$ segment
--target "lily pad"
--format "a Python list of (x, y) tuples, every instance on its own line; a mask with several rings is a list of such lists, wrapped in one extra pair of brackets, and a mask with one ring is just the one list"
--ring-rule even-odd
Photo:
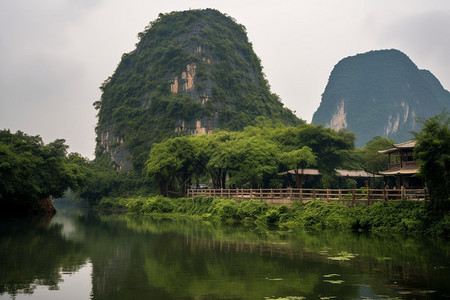
[(335, 257), (328, 257), (327, 259), (331, 260), (340, 261), (346, 261), (350, 260), (349, 258), (342, 256), (337, 256)]
[(393, 258), (387, 257), (377, 257), (378, 262), (379, 261), (383, 261), (390, 260)]
[(342, 261), (346, 261), (356, 257), (358, 255), (356, 254), (351, 253), (344, 251), (337, 253), (337, 256), (332, 256), (327, 258), (331, 260)]
[(327, 274), (325, 275), (322, 276), (326, 278), (335, 277), (339, 277), (342, 275), (338, 274)]
[(341, 284), (345, 282), (346, 281), (340, 280), (324, 280), (324, 282), (327, 282), (333, 284)]
[(300, 296), (285, 296), (287, 297), (283, 297), (275, 298), (266, 297), (263, 299), (270, 300), (302, 300), (307, 298)]

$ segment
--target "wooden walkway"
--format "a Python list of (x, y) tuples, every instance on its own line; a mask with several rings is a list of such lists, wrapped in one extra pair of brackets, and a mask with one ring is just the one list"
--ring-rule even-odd
[(224, 198), (230, 198), (238, 200), (246, 200), (253, 199), (263, 201), (272, 204), (282, 204), (289, 205), (294, 201), (300, 201), (304, 203), (308, 202), (314, 199), (320, 199), (326, 202), (332, 202), (336, 201), (343, 204), (351, 206), (360, 205), (369, 205), (376, 202), (387, 201), (397, 201), (406, 200), (421, 201), (430, 199), (426, 189), (407, 189), (403, 188), (399, 189), (302, 189), (295, 188), (275, 189), (241, 189), (188, 189), (188, 196), (193, 197), (199, 195), (210, 196)]

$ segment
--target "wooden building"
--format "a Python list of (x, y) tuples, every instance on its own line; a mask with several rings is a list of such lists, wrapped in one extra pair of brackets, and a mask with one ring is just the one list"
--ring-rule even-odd
[[(379, 177), (379, 175), (375, 175), (361, 170), (350, 170), (336, 169), (336, 176), (343, 180), (350, 179), (354, 180), (356, 187), (365, 187), (371, 178)], [(304, 169), (299, 169), (298, 172), (303, 178), (303, 183), (302, 187), (313, 188), (320, 187), (320, 179), (322, 175), (319, 170), (315, 169), (306, 168)], [(277, 174), (282, 176), (291, 175), (286, 185), (289, 186), (295, 186), (295, 170), (290, 170), (285, 172)], [(340, 181), (339, 186), (345, 185), (345, 183)]]
[(422, 178), (418, 176), (419, 168), (418, 164), (414, 156), (414, 148), (416, 144), (415, 140), (393, 145), (393, 148), (377, 151), (380, 153), (389, 155), (388, 164), (388, 169), (384, 171), (380, 171), (380, 174), (391, 178), (391, 180), (385, 180), (391, 182), (395, 185), (390, 187), (420, 188), (425, 187)]

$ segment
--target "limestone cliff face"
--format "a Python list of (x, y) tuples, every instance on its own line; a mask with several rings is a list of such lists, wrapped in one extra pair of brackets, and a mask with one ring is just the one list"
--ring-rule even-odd
[(122, 59), (114, 74), (102, 85), (102, 99), (94, 104), (98, 109), (97, 143), (96, 156), (107, 155), (120, 170), (141, 169), (148, 156), (152, 143), (160, 141), (165, 138), (186, 134), (210, 134), (216, 128), (239, 130), (249, 125), (253, 125), (259, 117), (280, 120), (285, 123), (294, 125), (301, 122), (291, 111), (285, 108), (278, 97), (270, 92), (269, 86), (262, 72), (262, 67), (248, 40), (244, 27), (238, 24), (231, 18), (215, 10), (208, 9), (178, 12), (162, 15), (148, 26), (145, 31), (139, 34), (140, 40), (134, 51), (123, 55)]
[(356, 146), (362, 147), (375, 136), (382, 136), (390, 138), (399, 143), (413, 138), (411, 131), (420, 131), (420, 123), (417, 122), (416, 117), (427, 118), (441, 112), (444, 107), (450, 108), (450, 93), (443, 88), (438, 81), (429, 71), (419, 70), (413, 62), (404, 54), (397, 50), (381, 50), (361, 54), (343, 59), (334, 67), (322, 97), (321, 103), (313, 117), (312, 124), (322, 124), (337, 130), (346, 128), (356, 134)]

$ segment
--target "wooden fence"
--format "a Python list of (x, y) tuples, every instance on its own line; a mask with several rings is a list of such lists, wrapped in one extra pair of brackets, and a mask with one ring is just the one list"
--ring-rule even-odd
[(426, 189), (407, 189), (402, 187), (401, 189), (305, 189), (301, 188), (267, 189), (188, 189), (188, 197), (200, 195), (243, 200), (254, 199), (273, 204), (284, 204), (289, 205), (294, 201), (301, 201), (305, 203), (315, 199), (320, 199), (326, 202), (338, 201), (343, 204), (352, 206), (357, 205), (369, 205), (376, 202), (385, 201), (395, 201), (408, 200), (421, 201), (430, 199)]

